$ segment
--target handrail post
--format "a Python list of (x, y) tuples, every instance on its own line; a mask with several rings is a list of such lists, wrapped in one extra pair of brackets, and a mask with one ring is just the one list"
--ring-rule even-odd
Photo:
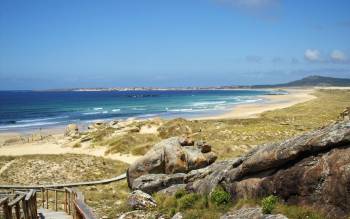
[(48, 189), (45, 189), (46, 203), (46, 209), (50, 208), (49, 207), (49, 202), (48, 193)]
[(71, 206), (72, 201), (71, 198), (71, 193), (67, 194), (69, 195), (69, 199), (67, 200), (69, 200), (68, 207), (68, 214), (71, 215), (71, 209), (72, 211)]
[(45, 200), (44, 192), (44, 188), (41, 188), (42, 202), (42, 208), (44, 208)]
[(68, 213), (67, 210), (67, 191), (68, 190), (64, 189), (64, 210), (67, 214)]
[(24, 217), (24, 219), (29, 219), (29, 207), (28, 203), (25, 199), (25, 197), (22, 201), (22, 205)]
[(7, 198), (3, 203), (3, 210), (5, 218), (6, 219), (12, 219), (12, 211), (10, 214), (10, 207), (8, 205), (9, 202)]
[(38, 214), (37, 213), (37, 197), (36, 192), (34, 192), (33, 203), (34, 206), (33, 207), (34, 209), (32, 215), (33, 213), (33, 218), (37, 218)]
[(19, 201), (17, 204), (16, 202), (15, 209), (16, 219), (21, 219), (20, 210), (20, 206)]
[(59, 210), (58, 209), (57, 202), (57, 190), (54, 191), (55, 199), (55, 211)]

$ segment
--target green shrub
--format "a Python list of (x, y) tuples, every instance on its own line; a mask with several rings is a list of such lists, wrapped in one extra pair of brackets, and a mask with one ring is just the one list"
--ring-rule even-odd
[(271, 214), (274, 209), (275, 208), (278, 201), (278, 197), (271, 195), (270, 196), (263, 198), (261, 202), (262, 208), (263, 213), (266, 214)]
[(211, 199), (212, 203), (213, 203), (219, 206), (220, 205), (224, 205), (229, 203), (231, 199), (231, 194), (225, 191), (224, 191), (222, 187), (217, 187), (212, 191), (211, 195)]
[(171, 217), (175, 215), (176, 213), (176, 208), (171, 208), (170, 213), (170, 215)]
[(199, 195), (192, 193), (188, 194), (187, 194), (181, 197), (178, 201), (178, 206), (180, 210), (183, 210), (191, 208), (196, 202), (199, 198)]
[(186, 190), (182, 189), (178, 189), (180, 190), (177, 190), (175, 194), (175, 198), (178, 199), (182, 197), (187, 194)]

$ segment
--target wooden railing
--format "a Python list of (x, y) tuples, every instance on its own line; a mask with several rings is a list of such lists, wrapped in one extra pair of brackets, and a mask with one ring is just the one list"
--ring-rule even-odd
[[(0, 200), (0, 207), (2, 207), (4, 216), (5, 219), (10, 219), (14, 218), (13, 215), (13, 209), (15, 214), (15, 218), (20, 219), (22, 218), (27, 219), (32, 219), (37, 218), (37, 211), (36, 194), (35, 190), (30, 190), (30, 191), (26, 193), (22, 192), (16, 192), (8, 194), (8, 195)], [(23, 213), (23, 218), (22, 216)]]
[(61, 209), (69, 215), (73, 215), (73, 219), (95, 219), (96, 217), (89, 206), (85, 203), (85, 200), (83, 194), (77, 190), (72, 188), (66, 188), (66, 187), (62, 189), (48, 188), (42, 188), (41, 193), (42, 193), (42, 197), (41, 199), (42, 203), (42, 207), (48, 209), (50, 208), (49, 203), (50, 203), (49, 196), (50, 198), (49, 193), (53, 193), (54, 195), (53, 201), (53, 205), (52, 209), (56, 211), (60, 210), (58, 207), (59, 199), (58, 197), (60, 192), (64, 196), (63, 201), (63, 209)]
[[(25, 186), (19, 185), (0, 185), (0, 189), (12, 189), (11, 193), (2, 194), (3, 198), (0, 197), (0, 209), (2, 209), (5, 219), (13, 219), (13, 212), (16, 219), (37, 219), (38, 215), (37, 208), (38, 210), (38, 200), (37, 193), (41, 193), (41, 207), (44, 208), (49, 209), (50, 195), (54, 194), (52, 210), (57, 211), (62, 209), (59, 209), (60, 201), (63, 206), (62, 210), (68, 214), (73, 216), (74, 219), (95, 219), (96, 217), (89, 206), (85, 202), (83, 194), (72, 187), (83, 186), (106, 184), (126, 179), (126, 173), (113, 178), (101, 180), (84, 182), (60, 184), (44, 185), (29, 185)], [(59, 194), (63, 194), (63, 201), (59, 198)], [(1, 212), (0, 215), (0, 219), (1, 219)]]
[[(85, 202), (83, 194), (77, 190), (72, 188), (55, 189), (53, 188), (43, 188), (40, 190), (36, 190), (32, 189), (28, 192), (18, 191), (14, 191), (10, 193), (3, 194), (4, 198), (0, 199), (0, 209), (1, 207), (5, 219), (23, 219), (37, 219), (39, 215), (38, 214), (38, 210), (37, 193), (41, 192), (41, 207), (48, 209), (51, 207), (52, 211), (57, 211), (61, 210), (65, 212), (73, 217), (73, 219), (96, 219), (96, 217), (89, 206)], [(51, 193), (53, 193), (53, 206), (49, 206)], [(59, 193), (63, 195), (63, 199), (59, 199)], [(63, 204), (61, 205), (59, 209), (59, 203)]]

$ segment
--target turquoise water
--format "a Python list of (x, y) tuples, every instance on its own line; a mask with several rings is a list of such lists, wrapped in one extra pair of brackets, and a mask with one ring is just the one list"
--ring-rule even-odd
[(185, 117), (186, 118), (200, 116), (205, 116), (214, 114), (224, 112), (238, 104), (262, 101), (262, 99), (257, 96), (271, 93), (273, 91), (257, 90), (188, 90), (184, 91), (117, 91), (95, 92), (46, 92), (24, 91), (0, 91), (0, 131), (9, 131), (21, 129), (36, 129), (51, 126), (65, 125), (72, 122), (79, 123), (87, 123), (97, 120), (120, 119), (125, 119), (130, 117), (139, 118), (146, 118), (158, 116), (165, 118)]

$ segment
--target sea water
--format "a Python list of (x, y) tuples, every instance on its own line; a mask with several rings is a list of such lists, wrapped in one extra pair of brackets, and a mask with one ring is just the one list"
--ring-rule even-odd
[(80, 91), (0, 91), (0, 131), (10, 131), (24, 129), (35, 129), (63, 125), (70, 123), (87, 123), (98, 120), (126, 119), (131, 117), (138, 118), (148, 118), (158, 116), (164, 118), (173, 118), (177, 117), (192, 118), (222, 113), (231, 109), (234, 105), (262, 101), (261, 95), (269, 94), (274, 91), (264, 90), (169, 90), (165, 91)]

